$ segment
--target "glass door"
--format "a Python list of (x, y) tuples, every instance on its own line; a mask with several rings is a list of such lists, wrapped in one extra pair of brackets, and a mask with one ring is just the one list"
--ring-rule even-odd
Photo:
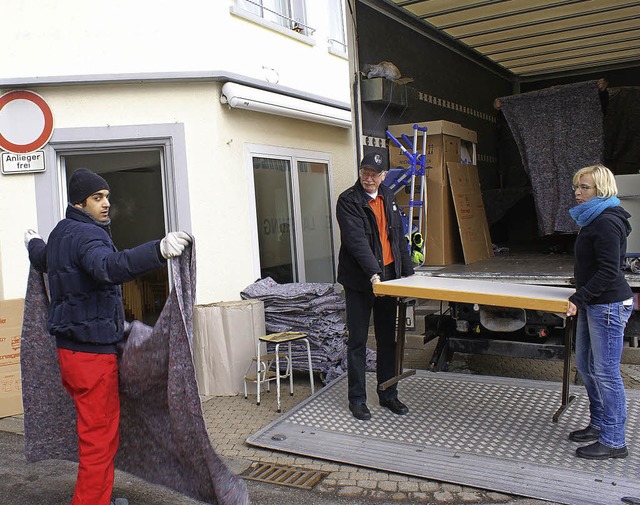
[(298, 175), (300, 202), (300, 212), (302, 224), (302, 241), (304, 254), (302, 260), (304, 264), (305, 278), (306, 282), (334, 282), (334, 272), (333, 237), (331, 215), (329, 186), (328, 167), (326, 163), (298, 161)]
[(256, 153), (251, 157), (254, 178), (260, 271), (261, 278), (270, 277), (279, 283), (300, 282), (335, 282), (334, 244), (330, 192), (329, 165), (327, 161), (309, 160), (294, 156), (260, 155)]
[(291, 165), (290, 160), (257, 157), (253, 159), (256, 204), (258, 220), (258, 233), (260, 256), (261, 277), (270, 277), (279, 283), (296, 282), (298, 278), (295, 259), (295, 225), (293, 217), (293, 207), (291, 173)]

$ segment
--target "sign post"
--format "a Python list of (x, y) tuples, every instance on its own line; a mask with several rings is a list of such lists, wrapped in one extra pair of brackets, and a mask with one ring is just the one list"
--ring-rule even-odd
[(41, 172), (45, 171), (44, 153), (43, 149), (25, 154), (19, 154), (7, 152), (1, 152), (2, 172), (4, 174), (28, 173), (33, 172)]
[(12, 174), (44, 171), (44, 151), (40, 151), (47, 143), (51, 137), (54, 128), (53, 115), (51, 109), (42, 97), (34, 92), (22, 90), (8, 92), (0, 96), (0, 149), (9, 152), (4, 152), (1, 157), (3, 174)]

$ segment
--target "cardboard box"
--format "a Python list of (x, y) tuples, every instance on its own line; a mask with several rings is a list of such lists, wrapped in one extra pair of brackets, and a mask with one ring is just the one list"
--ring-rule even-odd
[[(452, 161), (477, 164), (476, 154), (477, 138), (477, 133), (464, 127), (459, 124), (446, 121), (426, 121), (428, 122), (411, 123), (392, 125), (388, 125), (388, 131), (402, 143), (411, 152), (411, 146), (407, 145), (401, 138), (402, 134), (406, 135), (413, 144), (414, 138), (414, 124), (427, 128), (427, 155), (429, 152), (430, 136), (441, 136), (445, 135), (460, 139), (460, 158)], [(402, 152), (391, 140), (389, 143), (389, 159), (391, 168), (400, 167), (406, 168), (410, 166), (409, 160)], [(418, 131), (416, 152), (421, 153), (423, 145), (422, 134)]]
[(256, 347), (259, 337), (266, 334), (265, 326), (264, 303), (260, 300), (243, 300), (196, 306), (194, 312), (194, 337), (193, 348), (195, 372), (200, 395), (232, 396), (244, 392), (244, 377), (256, 354)]
[(24, 306), (24, 299), (0, 300), (0, 417), (6, 417), (23, 413), (20, 362), (20, 348)]
[(482, 197), (477, 167), (472, 165), (449, 162), (447, 164), (449, 176), (464, 257), (465, 265), (493, 256), (493, 249)]
[[(427, 202), (424, 211), (426, 228), (423, 232), (425, 247), (425, 265), (434, 266), (443, 266), (462, 261), (461, 244), (446, 162), (476, 161), (476, 133), (457, 124), (446, 121), (417, 122), (420, 127), (427, 126), (426, 157), (426, 176)], [(390, 167), (399, 167), (408, 168), (410, 164), (409, 159), (403, 154), (401, 149), (390, 142), (389, 147), (389, 155)], [(389, 125), (388, 129), (399, 141), (403, 133), (413, 141), (413, 123), (398, 125)], [(397, 195), (397, 201), (401, 207), (407, 207), (411, 195), (401, 190)], [(423, 145), (422, 136), (418, 135), (418, 153), (422, 153)], [(413, 200), (419, 200), (419, 195), (415, 195)], [(414, 225), (416, 211), (414, 207)]]

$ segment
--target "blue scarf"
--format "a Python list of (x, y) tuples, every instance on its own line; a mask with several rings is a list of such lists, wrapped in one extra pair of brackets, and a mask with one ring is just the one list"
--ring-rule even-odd
[(620, 201), (617, 196), (612, 196), (607, 198), (601, 197), (595, 197), (588, 201), (580, 204), (570, 209), (569, 212), (571, 216), (577, 223), (581, 227), (587, 226), (606, 209), (610, 207), (620, 206)]

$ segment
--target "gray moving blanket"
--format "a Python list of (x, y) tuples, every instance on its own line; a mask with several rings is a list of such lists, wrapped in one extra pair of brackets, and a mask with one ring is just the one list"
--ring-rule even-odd
[[(128, 338), (123, 346), (120, 363), (121, 417), (121, 440), (115, 463), (116, 467), (153, 483), (160, 484), (207, 503), (225, 505), (244, 505), (250, 502), (244, 482), (230, 471), (212, 447), (207, 434), (198, 393), (192, 357), (192, 313), (195, 296), (195, 253), (193, 248), (187, 248), (182, 256), (173, 260), (171, 266), (174, 286), (156, 324), (153, 328), (136, 321), (127, 328)], [(73, 403), (62, 385), (54, 339), (48, 334), (46, 321), (48, 302), (44, 276), (31, 269), (26, 294), (21, 349), (26, 459), (31, 462), (46, 459), (61, 459), (77, 461), (76, 418)]]
[(616, 175), (625, 174), (636, 174), (640, 172), (640, 87), (623, 87), (619, 88), (610, 88), (607, 109), (604, 121), (604, 162)]
[(571, 187), (573, 174), (580, 168), (602, 162), (603, 152), (603, 118), (596, 80), (553, 87), (547, 89), (499, 98), (502, 103), (501, 108), (512, 132), (531, 182), (538, 221), (539, 235), (550, 235), (556, 233), (577, 233), (577, 226), (567, 211), (576, 204)]

